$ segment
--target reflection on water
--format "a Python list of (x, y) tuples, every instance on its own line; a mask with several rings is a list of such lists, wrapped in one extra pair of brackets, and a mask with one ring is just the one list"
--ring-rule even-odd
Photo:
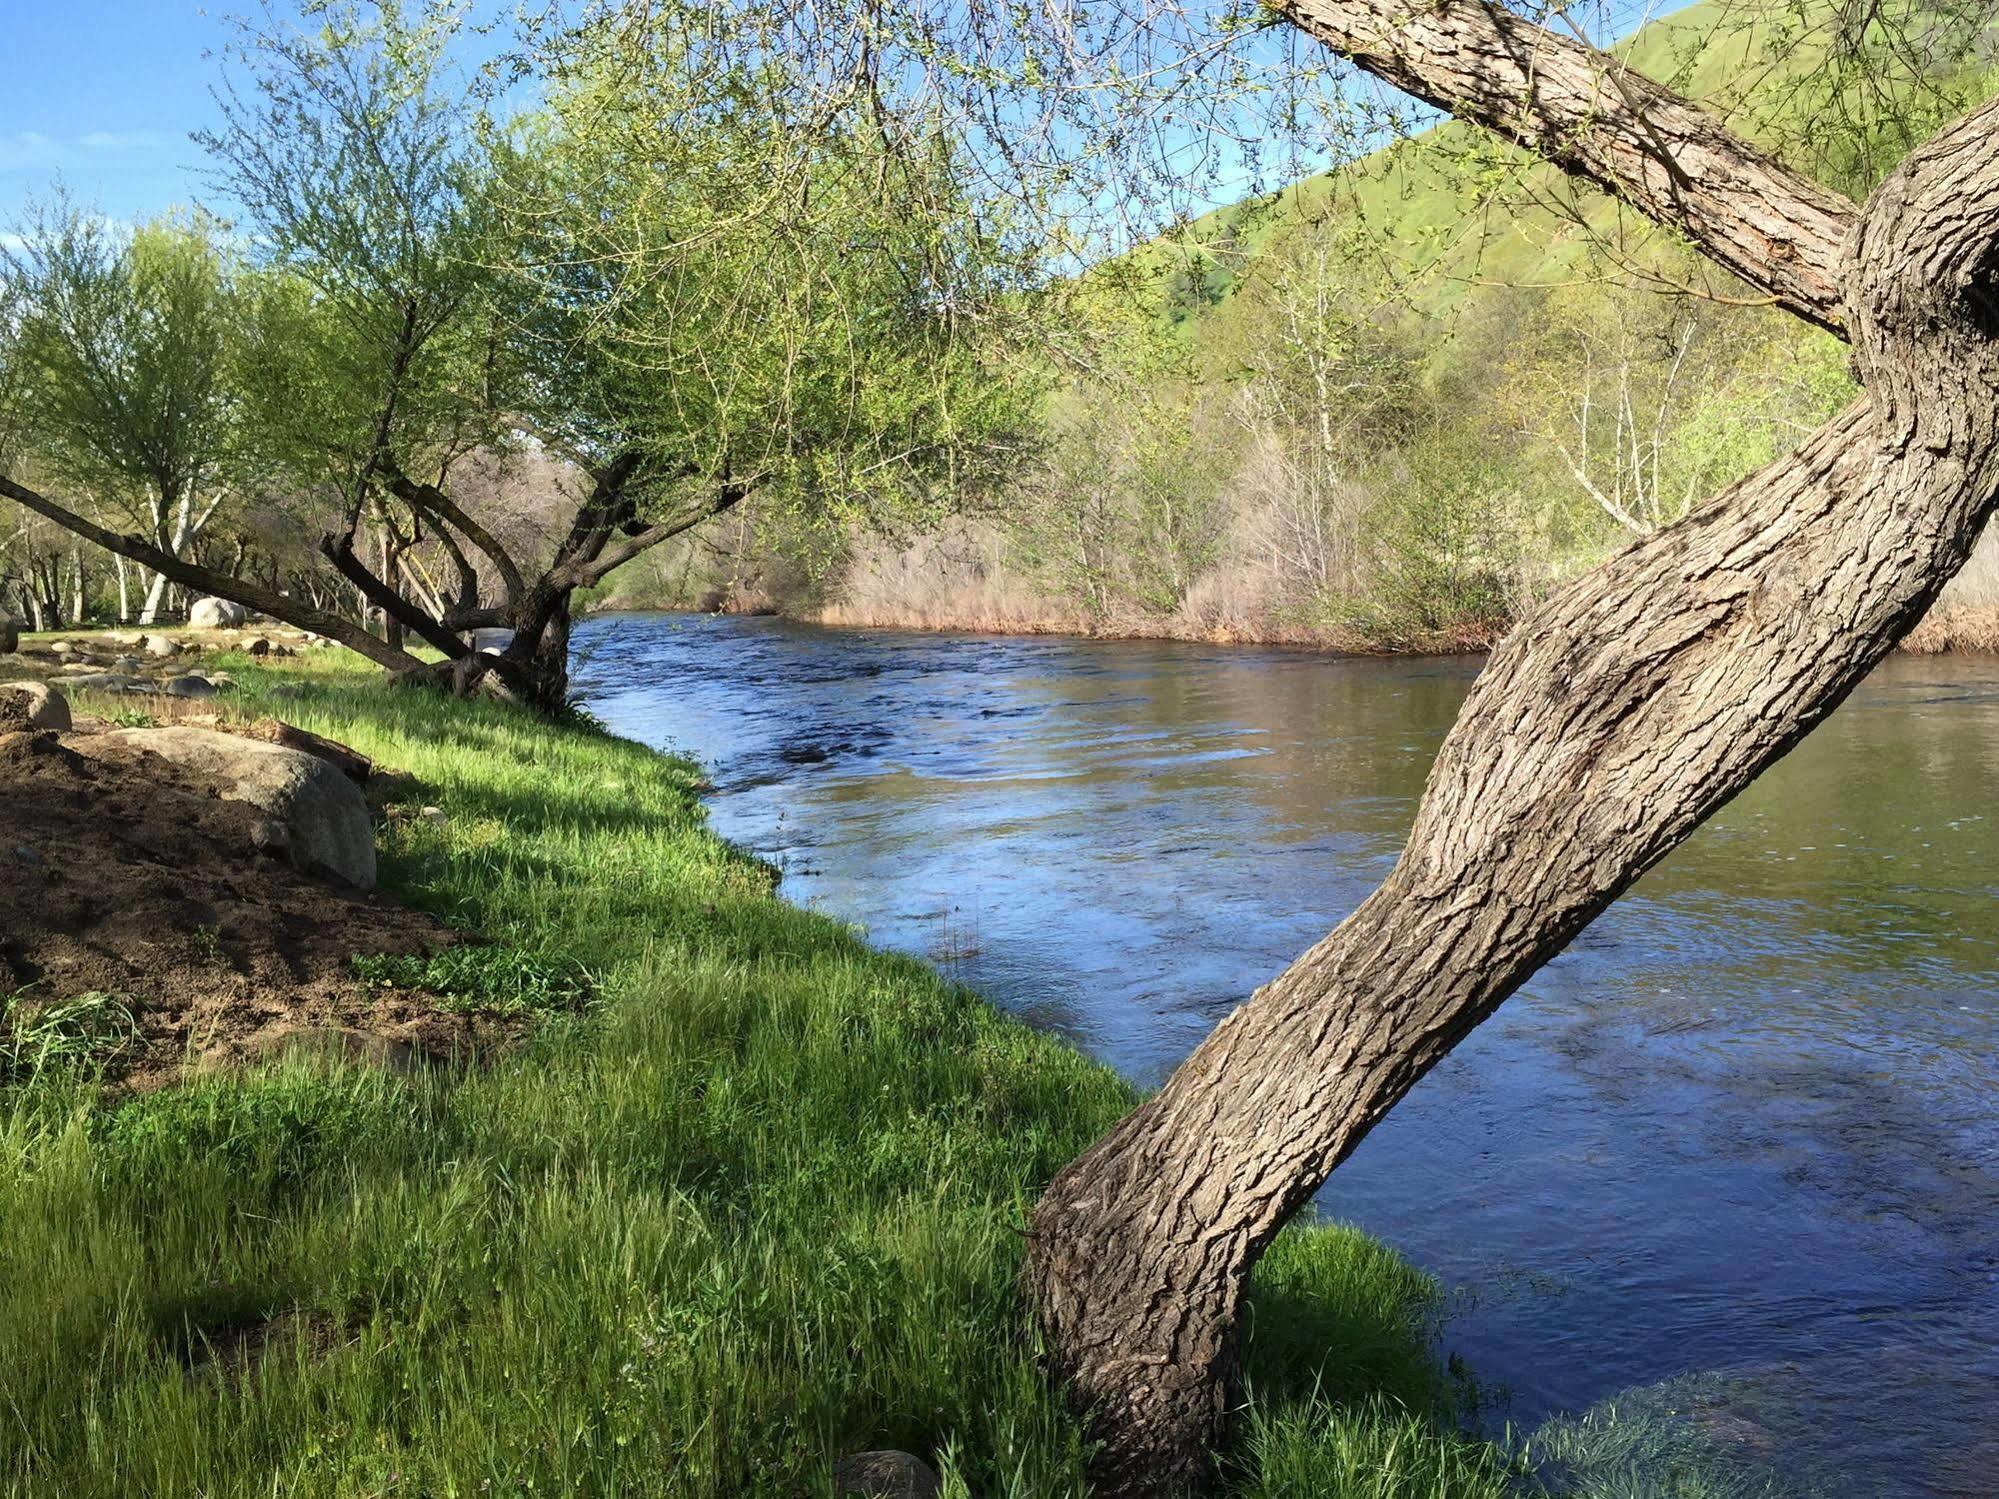
[[(1502, 1413), (1517, 1426), (1695, 1375), (1729, 1392), (1693, 1401), (1713, 1439), (1831, 1494), (1999, 1494), (1999, 706), (1999, 661), (1895, 660), (1774, 771), (1625, 897), (1420, 1085), (1324, 1190), (1322, 1206), (1393, 1242), (1457, 1291), (1449, 1345), (1510, 1398)], [(1199, 646), (824, 631), (770, 620), (620, 616), (579, 628), (579, 688), (617, 731), (694, 754), (712, 770), (716, 827), (783, 867), (788, 895), (865, 926), (875, 941), (932, 956), (1015, 1012), (1058, 1030), (1142, 1082), (1157, 1082), (1229, 1009), (1354, 907), (1393, 862), (1436, 748), (1477, 666), (1473, 661), (1386, 662)]]

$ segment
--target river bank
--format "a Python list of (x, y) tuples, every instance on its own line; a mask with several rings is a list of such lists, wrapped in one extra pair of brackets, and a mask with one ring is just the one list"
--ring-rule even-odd
[[(536, 970), (573, 964), (589, 974), (590, 1004), (549, 1010), (528, 1042), (473, 1067), (391, 1067), (308, 1054), (186, 1079), (135, 1098), (103, 1094), (86, 1066), (52, 1066), (0, 1092), (0, 1484), (11, 1492), (72, 1496), (514, 1492), (826, 1495), (840, 1455), (884, 1446), (917, 1452), (944, 1473), (947, 1493), (1023, 1498), (1084, 1493), (1081, 1431), (1039, 1375), (1013, 1287), (1023, 1215), (1041, 1181), (1135, 1101), (1131, 1087), (1063, 1042), (1007, 1018), (924, 963), (871, 949), (843, 924), (786, 903), (768, 866), (722, 843), (707, 827), (696, 765), (587, 728), (546, 726), (505, 707), (391, 690), (340, 651), (270, 668), (245, 655), (196, 660), (236, 679), (222, 712), (275, 713), (411, 777), (439, 815), (391, 822), (380, 832), (383, 888)], [(1436, 1362), (1437, 1286), (1373, 1240), (1346, 1228), (1290, 1232), (1259, 1271), (1244, 1446), (1229, 1459), (1233, 1494), (1499, 1496), (1516, 1461), (1452, 1429), (1464, 1391)], [(137, 714), (144, 703), (81, 695), (80, 710)]]
[[(593, 604), (588, 613), (602, 615), (638, 612), (773, 616), (833, 629), (891, 630), (911, 633), (1070, 638), (1103, 641), (1154, 641), (1223, 646), (1291, 647), (1364, 657), (1421, 657), (1484, 654), (1511, 628), (1473, 624), (1403, 631), (1386, 636), (1349, 625), (1319, 625), (1224, 615), (1211, 617), (1157, 616), (1129, 613), (1104, 616), (1021, 607), (975, 596), (963, 603), (937, 602), (921, 604), (852, 600), (787, 609), (765, 595), (751, 594), (709, 597), (698, 606), (652, 608), (612, 597)], [(1948, 595), (1899, 642), (1898, 651), (1915, 655), (1999, 652), (1999, 604), (1959, 604)]]
[[(1999, 790), (1999, 657), (1895, 655), (1810, 738), (1595, 923), (1411, 1093), (1327, 1183), (1319, 1208), (1386, 1240), (1448, 1288), (1447, 1349), (1478, 1375), (1492, 1431), (1588, 1412), (1678, 1411), (1683, 1434), (1717, 1433), (1744, 1476), (1711, 1490), (1764, 1495), (1771, 1469), (1820, 1499), (1912, 1499), (1979, 1490), (1998, 1336), (1985, 1251), (1999, 1222), (1991, 1094), (1999, 1036), (1999, 924), (1992, 913), (1989, 805)], [(1394, 864), (1438, 746), (1478, 671), (1477, 659), (1335, 657), (1308, 650), (827, 629), (769, 618), (634, 614), (578, 624), (576, 691), (617, 732), (695, 754), (715, 784), (707, 803), (717, 831), (783, 868), (790, 898), (865, 928), (871, 941), (921, 957), (1147, 1087), (1161, 1079), (1240, 1001), (1362, 901)]]
[[(1248, 646), (1300, 647), (1360, 656), (1411, 657), (1481, 653), (1495, 645), (1531, 602), (1601, 557), (1553, 557), (1496, 593), (1464, 592), (1437, 584), (1380, 597), (1313, 594), (1313, 602), (1276, 588), (1267, 572), (1246, 566), (1220, 567), (1205, 575), (1170, 608), (1149, 608), (1117, 594), (1087, 602), (1053, 588), (1020, 565), (996, 527), (962, 520), (911, 540), (851, 536), (846, 561), (825, 574), (807, 573), (770, 558), (743, 559), (729, 568), (691, 552), (632, 570), (586, 604), (590, 614), (652, 611), (774, 616), (832, 628)], [(1899, 648), (1914, 655), (1999, 651), (1999, 529), (1986, 535), (1925, 617), (1906, 635)]]

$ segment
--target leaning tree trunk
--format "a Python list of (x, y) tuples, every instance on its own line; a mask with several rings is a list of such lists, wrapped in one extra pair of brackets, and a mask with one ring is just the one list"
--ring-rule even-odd
[[(1238, 1350), (1240, 1308), (1252, 1267), (1278, 1230), (1415, 1082), (1626, 888), (1826, 717), (1919, 617), (1966, 559), (1999, 492), (1999, 105), (1983, 108), (1915, 153), (1852, 221), (1839, 262), (1813, 266), (1830, 233), (1815, 198), (1784, 264), (1759, 278), (1739, 254), (1728, 259), (1787, 305), (1851, 336), (1867, 396), (1788, 456), (1570, 586), (1525, 620), (1491, 657), (1438, 756), (1405, 851), (1386, 881), (1337, 929), (1224, 1021), (1156, 1095), (1058, 1176), (1033, 1215), (1025, 1280), (1056, 1373), (1067, 1380), (1101, 1442), (1100, 1494), (1166, 1494), (1201, 1488), (1223, 1427)], [(1417, 10), (1425, 25), (1444, 15), (1487, 27), (1470, 66), (1519, 65), (1516, 19), (1496, 26), (1491, 7), (1440, 0)], [(1791, 202), (1763, 187), (1723, 243), (1781, 243)], [(1687, 152), (1710, 226), (1729, 218), (1713, 155)], [(1617, 93), (1600, 85), (1592, 107), (1651, 151), (1685, 138), (1631, 127)], [(1549, 154), (1613, 187), (1631, 188), (1616, 165), (1596, 171), (1569, 137)], [(1549, 111), (1550, 71), (1529, 67), (1527, 116)], [(1469, 108), (1454, 81), (1431, 95), (1491, 124), (1497, 107)], [(1665, 204), (1657, 214), (1708, 242), (1694, 215)], [(1401, 83), (1442, 72), (1404, 56)], [(1321, 34), (1328, 14), (1383, 6), (1315, 4)], [(1375, 67), (1349, 34), (1335, 45)]]

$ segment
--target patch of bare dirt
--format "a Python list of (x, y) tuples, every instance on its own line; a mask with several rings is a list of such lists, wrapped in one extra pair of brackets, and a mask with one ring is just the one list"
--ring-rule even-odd
[(428, 914), (308, 878), (251, 847), (258, 811), (219, 796), (175, 766), (138, 748), (78, 754), (61, 735), (0, 721), (0, 997), (17, 992), (31, 1012), (88, 994), (113, 995), (137, 1024), (108, 1064), (134, 1088), (170, 1081), (190, 1062), (209, 1065), (262, 1056), (299, 1042), (327, 1045), (392, 1062), (468, 1055), (507, 1039), (506, 1021), (437, 1010), (410, 993), (369, 988), (354, 978), (349, 961), (356, 954), (429, 954), (454, 944), (456, 935)]

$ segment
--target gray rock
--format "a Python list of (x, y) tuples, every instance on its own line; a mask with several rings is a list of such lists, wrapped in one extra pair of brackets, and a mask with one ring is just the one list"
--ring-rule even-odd
[(58, 731), (67, 731), (73, 726), (69, 704), (61, 692), (43, 683), (25, 681), (0, 684), (0, 694), (25, 708), (27, 722), (34, 727)]
[(166, 659), (176, 657), (181, 654), (181, 648), (178, 643), (166, 637), (157, 635), (147, 635), (142, 638), (141, 646), (146, 655), (160, 659)]
[(49, 645), (48, 650), (53, 654), (59, 656), (66, 656), (77, 653), (79, 648), (74, 642), (67, 640), (57, 640)]
[(471, 644), (475, 652), (494, 655), (502, 654), (514, 640), (515, 631), (499, 628), (484, 628), (472, 631)]
[(187, 674), (167, 680), (162, 689), (166, 695), (181, 698), (203, 699), (215, 696), (218, 690), (215, 683), (200, 674)]
[[(211, 783), (220, 796), (247, 804), (266, 814), (252, 838), (259, 848), (282, 854), (301, 872), (332, 877), (362, 890), (372, 889), (376, 880), (376, 851), (367, 802), (359, 787), (328, 760), (299, 751), (206, 728), (174, 726), (116, 731), (96, 738), (150, 751)], [(87, 754), (91, 739), (76, 741)]]
[(844, 1496), (863, 1496), (867, 1499), (936, 1499), (941, 1493), (941, 1481), (929, 1466), (911, 1454), (893, 1449), (861, 1453), (841, 1459), (834, 1465), (834, 1493)]
[(72, 689), (117, 693), (147, 690), (147, 684), (140, 678), (124, 673), (88, 672), (65, 678), (63, 685)]
[(240, 628), (247, 619), (248, 611), (240, 604), (214, 597), (205, 597), (193, 603), (189, 615), (189, 625), (194, 628)]

